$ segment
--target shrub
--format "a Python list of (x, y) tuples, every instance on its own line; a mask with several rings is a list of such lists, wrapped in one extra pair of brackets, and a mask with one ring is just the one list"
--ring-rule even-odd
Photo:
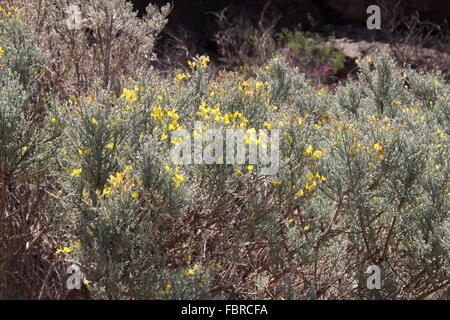
[[(46, 67), (51, 71), (47, 74), (48, 86), (66, 95), (76, 92), (81, 93), (93, 87), (98, 80), (104, 88), (110, 88), (117, 93), (122, 86), (122, 77), (134, 76), (137, 72), (148, 69), (154, 56), (153, 49), (157, 37), (167, 22), (166, 18), (170, 11), (170, 6), (166, 5), (160, 9), (152, 5), (147, 6), (145, 18), (140, 19), (132, 9), (132, 4), (124, 0), (55, 1), (41, 0), (37, 3), (27, 1), (15, 0), (22, 7), (23, 19), (27, 19), (30, 32), (38, 37), (40, 45), (48, 51), (50, 56)], [(76, 10), (79, 10), (81, 20), (68, 23)], [(79, 8), (74, 10), (70, 6)]]
[[(357, 79), (338, 86), (336, 94), (317, 89), (282, 57), (276, 57), (267, 64), (253, 68), (251, 78), (235, 72), (223, 72), (212, 78), (208, 68), (209, 58), (201, 55), (188, 63), (188, 70), (167, 75), (145, 72), (122, 78), (130, 70), (114, 69), (123, 83), (119, 88), (105, 83), (103, 69), (93, 69), (89, 89), (75, 81), (68, 99), (52, 84), (44, 99), (40, 87), (45, 56), (26, 33), (22, 23), (14, 17), (2, 20), (0, 86), (0, 208), (6, 219), (0, 220), (2, 253), (0, 275), (9, 288), (2, 288), (2, 295), (9, 297), (11, 292), (27, 292), (28, 297), (63, 297), (62, 273), (53, 270), (49, 257), (56, 266), (75, 262), (82, 268), (84, 282), (94, 296), (116, 299), (267, 299), (344, 299), (403, 299), (448, 298), (449, 230), (450, 196), (449, 87), (439, 72), (423, 73), (399, 67), (386, 54), (358, 59), (359, 74)], [(202, 136), (207, 128), (240, 129), (246, 133), (245, 144), (252, 148), (269, 142), (253, 134), (278, 129), (280, 134), (279, 169), (275, 175), (259, 175), (260, 166), (251, 164), (186, 164), (172, 162), (172, 149), (187, 139), (186, 134)], [(374, 291), (367, 289), (365, 272), (373, 264), (382, 269), (382, 289)], [(30, 248), (41, 249), (46, 265), (31, 264)], [(24, 279), (34, 273), (40, 280), (32, 286)], [(12, 234), (18, 229), (27, 235), (18, 240)], [(99, 14), (108, 6), (99, 0), (87, 4), (100, 3)], [(43, 234), (59, 242), (47, 244)], [(40, 212), (31, 221), (27, 220), (31, 212)], [(274, 141), (275, 132), (265, 134)]]
[[(66, 107), (72, 148), (67, 155), (66, 185), (74, 232), (81, 241), (78, 258), (97, 294), (119, 297), (150, 298), (268, 297), (309, 298), (418, 298), (441, 292), (446, 282), (449, 201), (448, 156), (449, 150), (446, 112), (449, 87), (436, 76), (404, 71), (412, 82), (404, 87), (405, 76), (386, 55), (373, 60), (368, 58), (360, 62), (360, 80), (340, 87), (336, 95), (311, 89), (304, 77), (293, 70), (279, 57), (255, 71), (256, 78), (245, 80), (230, 72), (210, 81), (205, 67), (208, 59), (201, 57), (191, 64), (191, 74), (176, 75), (173, 80), (159, 80), (158, 76), (131, 84), (118, 99), (101, 90)], [(202, 121), (205, 127), (244, 128), (247, 133), (268, 127), (281, 129), (280, 168), (276, 176), (257, 176), (256, 169), (243, 165), (176, 165), (171, 162), (170, 150), (176, 142), (170, 132), (185, 128), (192, 132), (194, 119)], [(374, 263), (383, 269), (383, 287), (374, 294), (365, 287), (365, 270)], [(253, 288), (253, 295), (244, 294), (244, 289)], [(421, 80), (427, 85), (414, 88)], [(438, 90), (439, 95), (431, 95), (432, 90)]]
[[(54, 226), (49, 197), (52, 191), (52, 177), (56, 172), (49, 172), (55, 160), (53, 156), (58, 138), (62, 132), (58, 124), (53, 125), (47, 120), (38, 96), (39, 81), (42, 77), (45, 55), (27, 35), (23, 24), (19, 21), (13, 9), (0, 13), (0, 214), (0, 277), (2, 285), (0, 289), (0, 297), (12, 299), (46, 297), (60, 297), (57, 292), (63, 284), (47, 277), (58, 269), (60, 265), (51, 263), (45, 251), (52, 249), (53, 233), (47, 232)], [(51, 287), (57, 291), (51, 292)]]

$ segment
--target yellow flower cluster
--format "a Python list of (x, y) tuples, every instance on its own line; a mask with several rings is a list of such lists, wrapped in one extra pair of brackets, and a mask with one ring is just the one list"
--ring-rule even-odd
[(244, 115), (244, 114), (237, 111), (233, 113), (222, 113), (220, 108), (221, 104), (215, 104), (214, 108), (208, 107), (205, 101), (203, 101), (198, 108), (200, 111), (197, 112), (197, 115), (201, 116), (203, 120), (207, 120), (212, 119), (222, 122), (225, 124), (234, 124), (235, 128), (244, 128), (249, 121)]
[(182, 73), (178, 74), (175, 78), (175, 81), (179, 82), (185, 79), (187, 79), (191, 78), (191, 74), (189, 73)]
[(312, 156), (313, 157), (317, 159), (320, 159), (323, 155), (323, 149), (317, 150), (314, 151), (314, 149), (312, 145), (309, 145), (305, 150), (303, 153), (303, 156), (308, 157)]
[(203, 56), (198, 57), (198, 60), (202, 68), (206, 68), (208, 66), (208, 62), (210, 62), (210, 58), (207, 56), (201, 55)]
[(73, 251), (73, 249), (81, 246), (81, 244), (80, 240), (76, 240), (78, 241), (72, 242), (69, 246), (69, 247), (66, 246), (62, 248), (57, 249), (55, 252), (55, 254), (57, 254), (62, 253), (67, 254)]
[(170, 295), (171, 291), (172, 287), (173, 288), (172, 284), (168, 283), (170, 284), (166, 284), (165, 290), (158, 290), (158, 295), (162, 295), (160, 296), (166, 295)]
[(266, 102), (270, 104), (270, 99), (268, 98), (270, 94), (270, 86), (269, 82), (260, 82), (250, 83), (246, 81), (243, 81), (237, 89), (240, 92), (244, 93), (245, 96), (260, 96), (264, 91), (265, 89), (265, 95), (267, 99)]
[[(136, 95), (139, 90), (143, 90), (143, 88), (139, 89), (136, 85), (134, 88), (135, 89), (128, 89), (124, 88), (123, 91), (122, 95), (119, 97), (124, 98), (125, 98), (126, 101), (131, 102), (136, 102), (137, 100), (137, 95)], [(127, 109), (129, 109), (128, 107)]]
[[(175, 184), (175, 185), (174, 189), (178, 189), (183, 182), (185, 181), (184, 177), (180, 175), (180, 171), (179, 168), (175, 168), (175, 174), (172, 179), (172, 180)], [(168, 166), (164, 166), (166, 167), (164, 168), (166, 172), (171, 172), (172, 170), (173, 169)]]
[(301, 197), (305, 196), (305, 192), (312, 192), (318, 185), (326, 180), (325, 176), (322, 176), (318, 173), (315, 174), (311, 173), (306, 177), (309, 182), (308, 181), (305, 185), (304, 189), (298, 187), (294, 185), (293, 188), (296, 192), (293, 198), (295, 200), (296, 200), (300, 197)]
[(195, 264), (192, 268), (187, 270), (185, 273), (188, 275), (192, 275), (196, 274), (197, 271), (199, 271), (200, 267), (198, 264)]
[(1, 5), (0, 7), (0, 15), (2, 14), (6, 14), (7, 16), (11, 16), (19, 12), (20, 9), (16, 7), (12, 6), (11, 6), (8, 8), (3, 8)]
[(72, 178), (73, 177), (79, 176), (82, 172), (82, 168), (78, 169), (73, 169), (73, 170), (71, 174)]
[[(177, 122), (180, 118), (175, 109), (163, 108), (158, 105), (153, 106), (153, 111), (150, 116), (158, 122), (165, 122), (163, 130), (175, 131), (183, 128), (184, 127)], [(160, 138), (160, 141), (164, 141), (168, 138), (168, 134), (164, 131)], [(181, 137), (176, 141), (172, 141), (173, 144), (181, 143), (182, 139)]]
[[(110, 175), (108, 182), (109, 185), (105, 185), (103, 191), (97, 190), (97, 194), (105, 196), (106, 195), (110, 196), (117, 190), (121, 189), (121, 195), (123, 196), (129, 193), (130, 189), (134, 186), (133, 183), (133, 179), (127, 179), (127, 175), (133, 170), (133, 166), (126, 166), (123, 172), (118, 172), (114, 175)], [(140, 192), (135, 192), (130, 195), (134, 199), (140, 197)], [(135, 179), (138, 181), (140, 178)]]

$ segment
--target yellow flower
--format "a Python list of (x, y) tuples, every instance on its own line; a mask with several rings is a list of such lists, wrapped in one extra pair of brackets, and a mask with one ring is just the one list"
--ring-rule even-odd
[(196, 272), (192, 269), (190, 269), (186, 271), (186, 274), (189, 275), (194, 275), (195, 273)]
[(308, 231), (309, 230), (309, 226), (305, 226), (303, 229), (304, 231)]
[(220, 270), (221, 266), (220, 263), (216, 263), (215, 266), (216, 269), (219, 270)]
[(237, 169), (236, 168), (235, 172), (238, 176), (239, 175), (241, 174), (241, 170)]
[(115, 145), (113, 144), (115, 143), (109, 143), (107, 147), (108, 149), (113, 150)]
[(199, 61), (202, 67), (205, 68), (207, 67), (207, 63), (210, 62), (210, 58), (207, 56), (206, 56), (203, 55), (199, 57)]
[(305, 189), (309, 192), (313, 190), (312, 189), (316, 186), (316, 182), (314, 180), (313, 182), (310, 186), (308, 183), (305, 185)]
[(176, 173), (174, 178), (172, 179), (175, 183), (180, 184), (184, 182), (184, 177), (181, 176), (177, 173)]
[(83, 283), (85, 286), (88, 286), (90, 282), (88, 280), (84, 280)]
[(135, 199), (139, 197), (140, 195), (140, 193), (138, 192), (136, 192), (132, 194), (132, 198)]
[(97, 125), (97, 121), (93, 116), (91, 119), (91, 123), (95, 125)]
[(112, 188), (110, 187), (105, 187), (103, 191), (102, 195), (109, 195), (111, 192)]
[(57, 120), (56, 118), (51, 118), (51, 122), (52, 124), (56, 124)]
[(166, 287), (166, 289), (170, 289), (168, 290), (172, 289), (173, 286), (171, 284), (167, 284)]
[(264, 122), (263, 126), (270, 130), (272, 125), (270, 123), (266, 122)]
[(314, 155), (313, 153), (314, 158), (319, 159), (320, 159), (323, 153), (322, 151), (318, 150), (314, 152)]
[(82, 168), (78, 169), (74, 169), (71, 174), (72, 178), (73, 177), (80, 175), (82, 172)]
[(134, 90), (130, 90), (125, 88), (124, 87), (122, 95), (119, 97), (123, 98), (123, 97), (128, 101), (135, 102), (137, 100), (136, 96), (136, 92), (140, 90), (136, 86)]
[(276, 185), (280, 185), (282, 182), (279, 180), (275, 181), (271, 184)]
[(78, 151), (80, 156), (82, 156), (86, 154), (90, 154), (91, 150), (89, 149), (87, 149), (83, 150), (81, 149)]
[(25, 146), (21, 149), (25, 152), (29, 149), (27, 148), (29, 147)]
[(171, 169), (169, 166), (165, 166), (165, 170), (168, 172), (172, 170)]
[(378, 151), (382, 151), (383, 149), (384, 148), (380, 145), (382, 144), (377, 143), (376, 142), (373, 146), (374, 149)]
[(248, 167), (247, 165), (247, 170), (250, 172), (252, 172), (254, 168), (254, 166), (253, 165), (249, 165)]
[(313, 146), (311, 145), (309, 145), (303, 154), (305, 156), (307, 156), (311, 154), (313, 150)]
[(166, 139), (167, 139), (168, 135), (167, 137), (167, 134), (163, 133), (160, 139), (162, 141)]

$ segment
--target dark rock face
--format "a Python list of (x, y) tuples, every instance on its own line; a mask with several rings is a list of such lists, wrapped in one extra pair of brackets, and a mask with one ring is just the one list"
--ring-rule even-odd
[[(283, 15), (282, 23), (292, 23), (296, 24), (308, 14), (319, 21), (316, 23), (330, 23), (329, 19), (335, 19), (341, 22), (363, 22), (367, 19), (366, 8), (372, 4), (380, 4), (381, 7), (392, 8), (399, 2), (398, 0), (270, 0), (217, 0), (213, 1), (207, 0), (129, 0), (142, 15), (144, 9), (150, 2), (159, 5), (163, 5), (168, 2), (173, 3), (174, 7), (170, 17), (173, 23), (179, 23), (185, 25), (200, 25), (210, 11), (219, 11), (226, 7), (235, 7), (253, 14), (259, 16), (268, 2), (266, 12), (270, 15)], [(399, 7), (406, 14), (411, 14), (417, 10), (423, 18), (435, 20), (450, 18), (450, 0), (400, 0)]]
[(215, 51), (213, 37), (219, 31), (217, 21), (213, 13), (228, 8), (228, 17), (235, 15), (241, 15), (250, 20), (255, 26), (262, 17), (266, 24), (279, 18), (276, 28), (279, 32), (283, 27), (294, 28), (300, 24), (304, 29), (308, 30), (320, 27), (341, 24), (358, 24), (364, 28), (368, 16), (366, 12), (368, 5), (377, 4), (381, 7), (382, 30), (383, 28), (383, 19), (392, 19), (392, 8), (396, 7), (396, 12), (402, 16), (411, 15), (418, 11), (420, 18), (442, 23), (445, 18), (450, 24), (450, 0), (320, 0), (127, 0), (133, 3), (134, 7), (140, 15), (144, 14), (146, 6), (150, 3), (161, 6), (169, 2), (173, 5), (166, 30), (176, 34), (181, 30), (186, 31), (192, 36), (190, 42), (201, 52)]
[[(383, 7), (386, 10), (391, 10), (397, 6), (398, 0), (320, 0), (323, 6), (334, 10), (339, 18), (344, 22), (362, 22), (367, 18), (366, 9), (369, 5), (375, 4), (379, 4), (382, 9), (382, 15), (383, 13)], [(397, 10), (403, 11), (404, 14), (409, 15), (417, 11), (423, 19), (438, 20), (446, 19), (450, 18), (450, 0), (429, 0), (425, 1), (421, 0), (401, 0)]]

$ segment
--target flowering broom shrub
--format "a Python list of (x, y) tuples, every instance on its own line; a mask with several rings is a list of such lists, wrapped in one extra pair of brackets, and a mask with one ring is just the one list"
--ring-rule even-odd
[[(42, 189), (52, 197), (36, 208), (47, 213), (52, 209), (57, 228), (58, 245), (46, 250), (55, 262), (80, 265), (83, 281), (93, 296), (117, 299), (398, 299), (448, 298), (450, 183), (450, 131), (449, 86), (438, 72), (426, 74), (398, 66), (387, 54), (358, 60), (359, 78), (338, 86), (335, 94), (316, 88), (296, 69), (291, 68), (281, 57), (273, 58), (268, 65), (255, 68), (252, 79), (235, 72), (222, 72), (213, 78), (209, 71), (209, 57), (201, 56), (189, 62), (185, 72), (162, 75), (155, 72), (130, 74), (118, 69), (111, 80), (121, 79), (120, 90), (103, 81), (102, 73), (94, 75), (92, 85), (62, 96), (56, 87), (46, 93), (47, 99), (29, 99), (38, 94), (32, 84), (39, 75), (40, 50), (12, 50), (11, 39), (26, 38), (1, 36), (0, 100), (3, 128), (1, 134), (1, 177), (10, 172), (7, 183), (3, 182), (2, 214), (12, 215), (11, 197), (5, 190), (16, 179), (29, 179), (37, 172), (49, 183)], [(278, 168), (272, 175), (263, 175), (259, 163), (225, 161), (227, 155), (210, 151), (211, 141), (201, 139), (210, 128), (242, 130), (245, 148), (270, 149), (279, 133)], [(203, 163), (173, 160), (173, 151), (192, 140), (200, 146)], [(368, 289), (366, 269), (374, 264), (381, 269), (381, 289)], [(2, 257), (11, 257), (13, 253), (6, 251), (8, 237), (2, 237)], [(30, 113), (26, 107), (34, 102), (41, 107), (40, 113)]]
[[(65, 103), (60, 113), (68, 134), (61, 158), (65, 172), (62, 176), (71, 231), (82, 242), (75, 255), (96, 294), (118, 298), (309, 298), (423, 298), (442, 291), (448, 283), (449, 148), (448, 137), (449, 88), (439, 74), (421, 74), (411, 70), (400, 71), (389, 57), (382, 55), (377, 59), (361, 60), (359, 81), (342, 84), (335, 95), (311, 87), (305, 78), (278, 58), (256, 72), (256, 79), (242, 79), (238, 74), (224, 73), (214, 80), (208, 78), (206, 56), (190, 62), (190, 72), (163, 79), (157, 75), (130, 83), (119, 98), (102, 89)], [(247, 146), (262, 143), (251, 134), (262, 129), (280, 129), (280, 168), (275, 176), (259, 176), (257, 165), (203, 164), (179, 165), (171, 160), (171, 149), (188, 137), (174, 138), (173, 133), (185, 129), (192, 134), (200, 134), (193, 121), (202, 121), (203, 128), (232, 128), (245, 130)], [(369, 291), (365, 284), (367, 267), (376, 264), (383, 270), (382, 290)]]

